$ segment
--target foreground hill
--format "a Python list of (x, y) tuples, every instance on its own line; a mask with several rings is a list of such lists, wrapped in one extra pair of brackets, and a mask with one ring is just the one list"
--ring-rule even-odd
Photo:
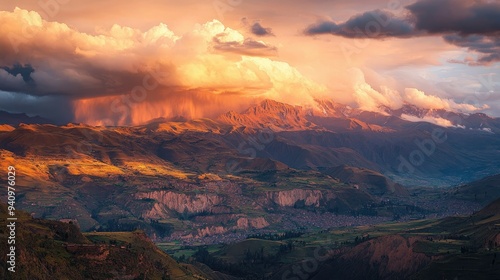
[[(33, 219), (26, 213), (17, 210), (16, 235), (16, 273), (7, 272), (6, 263), (6, 253), (1, 255), (0, 279), (121, 279), (208, 279), (196, 270), (188, 268), (178, 263), (169, 256), (160, 250), (141, 232), (94, 233), (82, 235), (75, 225), (61, 222)], [(7, 238), (8, 234), (4, 225), (0, 230), (1, 244), (7, 244)], [(6, 207), (3, 203), (0, 208), (0, 215), (4, 221), (7, 215)]]

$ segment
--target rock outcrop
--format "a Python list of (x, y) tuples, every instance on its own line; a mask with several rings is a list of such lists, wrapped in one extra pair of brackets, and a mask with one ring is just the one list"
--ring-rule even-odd
[[(213, 206), (220, 204), (223, 200), (220, 196), (213, 194), (196, 194), (190, 195), (188, 194), (178, 193), (171, 191), (154, 191), (147, 193), (141, 193), (137, 194), (137, 199), (146, 198), (153, 199), (167, 208), (175, 211), (179, 213), (187, 213), (192, 214), (205, 212), (209, 212)], [(159, 206), (154, 206), (158, 210)]]
[(319, 190), (312, 190), (296, 189), (292, 189), (294, 190), (287, 191), (267, 192), (267, 198), (278, 205), (284, 207), (292, 207), (296, 205), (299, 201), (303, 201), (306, 206), (311, 206), (320, 207), (320, 201), (323, 197), (323, 192)]

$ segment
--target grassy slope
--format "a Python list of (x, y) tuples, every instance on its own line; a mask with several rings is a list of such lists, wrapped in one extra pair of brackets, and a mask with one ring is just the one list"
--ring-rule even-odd
[[(17, 258), (16, 274), (6, 273), (6, 255), (2, 254), (0, 258), (1, 264), (0, 279), (126, 279), (207, 279), (196, 271), (185, 268), (159, 249), (141, 232), (103, 233), (91, 233), (83, 235), (75, 226), (61, 222), (33, 219), (26, 213), (17, 210), (16, 248)], [(7, 244), (7, 234), (3, 225), (0, 229), (0, 243)], [(6, 207), (2, 204), (0, 215), (4, 221), (6, 217)]]

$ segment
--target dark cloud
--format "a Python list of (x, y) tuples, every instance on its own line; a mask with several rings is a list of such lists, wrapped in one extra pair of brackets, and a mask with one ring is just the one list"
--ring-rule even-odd
[(257, 56), (275, 56), (277, 53), (277, 48), (273, 46), (268, 45), (263, 42), (254, 40), (255, 39), (247, 38), (242, 42), (234, 41), (226, 42), (222, 42), (218, 37), (214, 37), (213, 41), (215, 42), (214, 49), (220, 51), (234, 53), (242, 55)]
[(468, 49), (479, 54), (476, 61), (468, 59), (462, 62), (471, 65), (482, 65), (500, 62), (500, 2), (458, 0), (422, 0), (405, 7), (412, 14), (414, 23), (416, 29), (421, 30), (429, 34), (442, 34), (445, 41), (451, 44)]
[(376, 38), (395, 37), (409, 37), (414, 36), (416, 32), (411, 23), (404, 19), (396, 17), (393, 13), (387, 11), (375, 10), (354, 16), (345, 22), (337, 24), (332, 21), (322, 21), (312, 25), (305, 29), (305, 34), (310, 35), (325, 34), (329, 34), (341, 36), (349, 38), (366, 37)]
[(259, 36), (274, 36), (274, 35), (271, 28), (267, 28), (263, 27), (260, 23), (256, 22), (251, 27), (251, 31), (254, 35)]
[[(35, 66), (40, 70), (36, 71), (30, 66), (26, 67), (15, 66), (11, 68), (5, 67), (0, 67), (0, 90), (10, 92), (22, 92), (34, 96), (41, 96), (56, 95), (65, 96), (77, 99), (129, 93), (136, 85), (140, 85), (148, 72), (142, 71), (131, 72), (126, 70), (114, 69), (106, 69), (89, 63), (83, 59), (70, 59), (63, 62), (56, 62), (50, 61), (52, 65), (43, 65), (43, 61), (34, 61)], [(161, 72), (174, 72), (170, 67), (164, 67)], [(59, 67), (65, 67), (62, 71)]]
[(57, 124), (65, 124), (74, 120), (72, 100), (66, 97), (60, 96), (43, 96), (43, 97), (28, 95), (28, 94), (13, 92), (8, 92), (0, 91), (0, 111), (5, 111), (13, 113), (25, 113), (31, 116), (41, 116), (48, 119)]
[(500, 35), (500, 2), (495, 2), (460, 0), (422, 0), (406, 7), (411, 13), (414, 18), (416, 28), (433, 34), (436, 33), (440, 34), (445, 33), (457, 33), (464, 36), (473, 34), (494, 35)]
[[(443, 36), (444, 40), (449, 43), (461, 47), (466, 48), (471, 51), (474, 51), (481, 54), (480, 55), (476, 62), (468, 60), (462, 62), (471, 65), (480, 65), (489, 64), (493, 62), (500, 61), (500, 37), (490, 37), (483, 35), (473, 35), (463, 36), (456, 34), (451, 34)], [(460, 62), (455, 60), (451, 62)]]
[(4, 70), (8, 73), (16, 77), (19, 73), (21, 75), (25, 83), (31, 84), (35, 82), (31, 76), (31, 75), (34, 71), (33, 67), (32, 66), (28, 64), (24, 65), (24, 66), (18, 63), (16, 63), (11, 67), (7, 66), (1, 67), (0, 68)]
[(404, 38), (420, 36), (427, 36), (435, 34), (442, 35), (446, 42), (479, 53), (477, 61), (470, 61), (464, 62), (470, 65), (482, 65), (500, 61), (500, 50), (499, 46), (500, 36), (500, 1), (491, 2), (480, 0), (475, 1), (463, 0), (422, 0), (405, 7), (409, 14), (406, 18), (398, 17), (388, 11), (376, 10), (357, 15), (342, 23), (338, 23), (328, 20), (318, 22), (306, 28), (304, 34), (309, 35), (330, 34), (350, 38), (356, 38), (361, 37), (379, 39), (390, 37)]

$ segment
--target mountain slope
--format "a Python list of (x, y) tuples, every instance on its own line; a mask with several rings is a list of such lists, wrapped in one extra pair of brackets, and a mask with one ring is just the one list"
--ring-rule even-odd
[[(161, 251), (141, 232), (118, 233), (95, 233), (82, 235), (75, 225), (60, 222), (34, 219), (26, 213), (17, 210), (16, 235), (16, 273), (11, 273), (6, 271), (6, 254), (1, 255), (0, 279), (158, 279), (206, 279), (183, 267), (166, 254)], [(2, 243), (7, 244), (7, 233), (5, 227), (1, 227), (0, 234)], [(2, 219), (6, 218), (7, 214), (6, 205), (2, 204), (0, 208)]]
[(229, 112), (218, 117), (217, 120), (223, 123), (254, 128), (269, 129), (274, 131), (287, 130), (302, 130), (315, 128), (316, 126), (304, 118), (304, 112), (302, 108), (298, 106), (294, 106), (267, 99), (249, 108), (241, 113)]
[(16, 126), (22, 123), (27, 124), (54, 124), (54, 122), (50, 120), (37, 116), (35, 116), (31, 117), (25, 114), (21, 113), (16, 114), (3, 111), (0, 111), (0, 124), (7, 124), (12, 126)]
[(489, 176), (480, 180), (459, 186), (450, 191), (455, 197), (463, 199), (477, 201), (483, 203), (488, 203), (492, 201), (496, 198), (500, 197), (500, 174), (497, 175)]
[(334, 167), (321, 170), (322, 173), (327, 174), (342, 181), (343, 182), (352, 185), (356, 185), (374, 195), (408, 195), (408, 191), (401, 185), (396, 183), (379, 173), (368, 169), (343, 165)]

